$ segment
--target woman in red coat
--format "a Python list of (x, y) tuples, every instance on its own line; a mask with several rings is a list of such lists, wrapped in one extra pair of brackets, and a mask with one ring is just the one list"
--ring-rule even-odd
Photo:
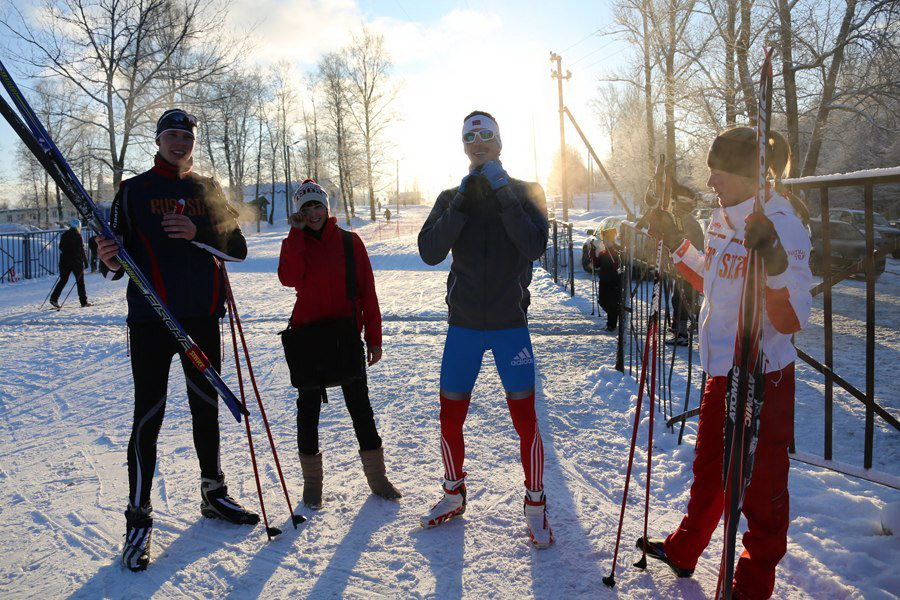
[[(381, 316), (375, 289), (372, 269), (363, 241), (352, 232), (357, 297), (354, 303), (347, 297), (346, 264), (342, 233), (335, 218), (328, 215), (328, 196), (314, 180), (306, 179), (294, 195), (294, 213), (289, 218), (291, 228), (287, 238), (283, 241), (278, 269), (279, 278), (282, 285), (296, 288), (297, 298), (290, 321), (292, 328), (314, 322), (351, 316), (356, 310), (356, 321), (366, 343), (367, 364), (372, 367), (382, 357)], [(344, 398), (353, 423), (365, 475), (372, 492), (384, 498), (395, 499), (402, 496), (387, 479), (381, 439), (376, 428), (365, 375), (360, 379), (342, 387)], [(304, 480), (303, 503), (314, 510), (322, 506), (322, 458), (318, 442), (318, 426), (322, 394), (317, 390), (298, 390), (297, 408), (298, 446)]]

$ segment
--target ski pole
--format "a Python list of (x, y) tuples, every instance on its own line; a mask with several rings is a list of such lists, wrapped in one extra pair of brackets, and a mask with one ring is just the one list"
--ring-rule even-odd
[[(655, 387), (657, 367), (657, 360), (656, 351), (657, 342), (656, 331), (654, 331), (651, 366), (650, 388), (648, 398), (649, 421), (646, 480), (645, 503), (642, 552), (642, 556), (634, 565), (636, 568), (645, 569), (647, 564), (646, 556), (647, 534), (649, 514), (649, 501), (651, 481), (651, 472), (653, 437), (654, 413)], [(658, 330), (658, 319), (652, 326), (652, 328)]]
[(304, 516), (294, 514), (286, 483), (277, 453), (271, 430), (254, 375), (248, 349), (234, 298), (225, 266), (220, 262), (220, 267), (223, 273), (226, 296), (234, 316), (248, 368), (248, 372), (266, 432), (286, 501), (294, 528), (306, 520)]
[(641, 372), (638, 390), (638, 397), (636, 403), (634, 421), (622, 500), (611, 573), (601, 581), (607, 586), (612, 588), (615, 584), (615, 573), (625, 510), (626, 506), (636, 444), (636, 440), (641, 418), (641, 411), (646, 374), (646, 369), (651, 343), (652, 328), (648, 327), (646, 341), (644, 345)]
[[(270, 527), (268, 520), (261, 487), (250, 426), (250, 418), (245, 418), (245, 427), (257, 491), (266, 532), (269, 540), (282, 533), (279, 528)], [(241, 368), (236, 339), (235, 330), (230, 302), (228, 308), (229, 321), (231, 328), (231, 336), (233, 344), (236, 372), (237, 374), (242, 405), (246, 410), (246, 399), (245, 395)]]
[(46, 303), (52, 293), (52, 292), (56, 285), (59, 280), (59, 276), (58, 274), (53, 283), (53, 284), (45, 297), (39, 308), (39, 310), (43, 309), (44, 304)]

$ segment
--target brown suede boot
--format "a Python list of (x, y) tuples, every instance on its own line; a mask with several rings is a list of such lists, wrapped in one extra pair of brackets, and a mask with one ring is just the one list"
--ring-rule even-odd
[(370, 488), (373, 493), (386, 499), (398, 499), (402, 496), (387, 479), (383, 453), (383, 448), (378, 448), (373, 450), (360, 451), (361, 460), (363, 465), (363, 469)]
[(314, 455), (304, 454), (300, 453), (300, 459), (304, 482), (303, 491), (303, 504), (312, 510), (316, 510), (322, 507), (323, 468), (322, 467), (322, 456), (321, 452)]

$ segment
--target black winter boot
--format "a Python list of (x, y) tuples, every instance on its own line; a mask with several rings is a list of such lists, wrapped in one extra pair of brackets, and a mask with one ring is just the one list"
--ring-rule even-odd
[(152, 509), (149, 504), (137, 508), (130, 504), (125, 512), (126, 520), (126, 528), (125, 541), (122, 552), (121, 559), (124, 566), (133, 572), (145, 570), (150, 562), (149, 554), (153, 524), (153, 520), (150, 516)]
[(236, 524), (245, 524), (254, 525), (260, 522), (259, 515), (243, 508), (238, 502), (228, 495), (228, 490), (223, 479), (213, 479), (201, 478), (201, 513), (204, 517), (220, 519)]

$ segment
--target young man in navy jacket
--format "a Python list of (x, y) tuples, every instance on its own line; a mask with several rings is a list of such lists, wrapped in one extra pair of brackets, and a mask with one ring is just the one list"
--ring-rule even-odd
[[(169, 309), (218, 370), (222, 369), (218, 321), (225, 313), (223, 276), (217, 260), (242, 261), (247, 255), (246, 241), (236, 220), (237, 213), (230, 208), (217, 181), (197, 175), (191, 169), (197, 126), (196, 118), (177, 108), (164, 112), (155, 126), (158, 149), (152, 169), (122, 183), (112, 205), (111, 227)], [(133, 428), (128, 448), (129, 494), (126, 516), (126, 539), (122, 556), (123, 565), (134, 571), (145, 569), (149, 562), (149, 548), (152, 525), (150, 493), (156, 462), (156, 444), (165, 409), (168, 377), (172, 357), (180, 351), (177, 342), (133, 282), (129, 282), (127, 293), (131, 361), (135, 392)], [(219, 459), (218, 396), (212, 387), (181, 354), (192, 419), (194, 443), (201, 470), (201, 513), (207, 517), (218, 518), (237, 524), (256, 524), (260, 518), (229, 497)], [(98, 253), (102, 263), (101, 271), (108, 279), (119, 279), (125, 274), (116, 256), (117, 242), (98, 236)], [(176, 209), (183, 198), (183, 213)]]

